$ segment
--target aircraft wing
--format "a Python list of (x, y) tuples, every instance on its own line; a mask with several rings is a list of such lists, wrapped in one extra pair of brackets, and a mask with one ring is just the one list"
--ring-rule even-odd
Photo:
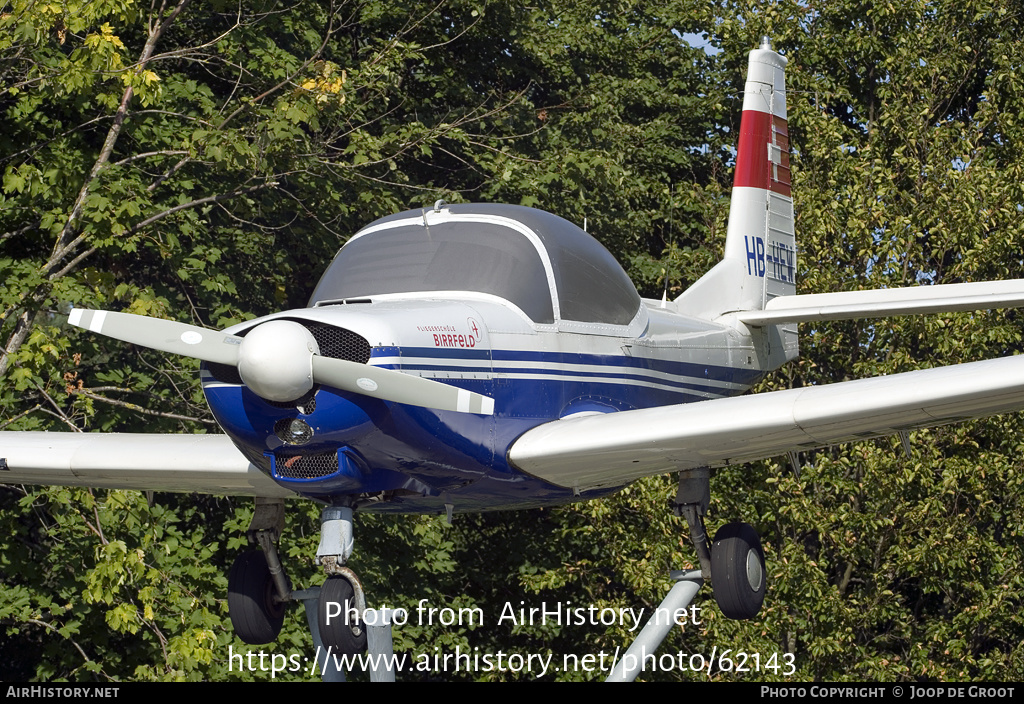
[(889, 434), (907, 429), (939, 425), (1024, 408), (1024, 355), (844, 382), (670, 406), (572, 418), (550, 422), (526, 432), (511, 447), (507, 456), (515, 467), (554, 484), (581, 490), (622, 485), (641, 477), (703, 466), (719, 466), (767, 458), (789, 452)]
[(255, 496), (269, 498), (286, 498), (295, 495), (279, 485), (249, 463), (225, 435), (184, 435), (28, 432), (1, 432), (0, 437), (0, 484), (33, 484)]

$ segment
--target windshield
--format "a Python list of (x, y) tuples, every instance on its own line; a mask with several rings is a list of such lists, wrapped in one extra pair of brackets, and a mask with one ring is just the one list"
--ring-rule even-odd
[(426, 227), (422, 222), (378, 231), (354, 239), (342, 249), (320, 281), (312, 297), (312, 302), (371, 296), (377, 294), (434, 291), (471, 291), (491, 294), (510, 301), (536, 322), (551, 323), (554, 317), (547, 278), (539, 254), (531, 242), (520, 233), (497, 224), (473, 222), (449, 222)]

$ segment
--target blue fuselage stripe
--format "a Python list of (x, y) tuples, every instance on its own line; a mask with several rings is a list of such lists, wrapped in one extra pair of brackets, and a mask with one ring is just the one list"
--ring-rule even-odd
[[(760, 371), (682, 361), (657, 359), (648, 357), (508, 350), (466, 350), (450, 348), (416, 348), (402, 347), (399, 353), (402, 358), (425, 358), (436, 359), (443, 363), (443, 369), (454, 371), (483, 371), (482, 367), (469, 367), (457, 365), (460, 360), (490, 361), (495, 372), (520, 371), (514, 367), (506, 367), (502, 362), (536, 362), (542, 364), (609, 367), (609, 373), (619, 375), (615, 368), (630, 368), (668, 374), (677, 376), (733, 383), (744, 385), (753, 383), (763, 375)], [(394, 356), (381, 349), (375, 351), (374, 356)], [(419, 367), (402, 363), (402, 368), (415, 369)], [(543, 368), (531, 368), (532, 372)], [(388, 351), (398, 351), (391, 347)]]
[[(495, 377), (521, 377), (528, 374), (532, 378), (551, 376), (553, 381), (567, 381), (563, 377), (569, 377), (614, 383), (627, 383), (631, 381), (660, 386), (701, 391), (713, 391), (717, 395), (728, 395), (732, 389), (725, 387), (713, 387), (699, 381), (683, 381), (658, 377), (623, 373), (613, 369), (603, 372), (595, 372), (567, 369), (551, 369), (527, 367), (500, 367), (493, 370)], [(476, 373), (487, 371), (479, 367), (468, 367), (403, 363), (400, 369), (405, 370), (441, 373), (447, 372)], [(396, 369), (398, 365), (385, 365)]]

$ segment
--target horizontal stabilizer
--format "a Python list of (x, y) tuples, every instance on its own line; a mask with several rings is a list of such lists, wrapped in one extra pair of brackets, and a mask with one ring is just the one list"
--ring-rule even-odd
[(901, 430), (939, 425), (1024, 408), (1024, 355), (866, 379), (648, 409), (635, 410), (553, 421), (528, 431), (510, 448), (509, 459), (515, 467), (554, 484), (581, 490), (622, 485), (641, 477), (704, 466), (720, 466), (757, 460), (800, 450), (895, 433)]
[(294, 495), (249, 463), (225, 435), (183, 435), (34, 432), (1, 432), (0, 437), (0, 484), (36, 484), (251, 496), (270, 498), (286, 498)]
[(1020, 307), (1024, 306), (1024, 279), (1012, 280), (842, 292), (785, 296), (772, 299), (763, 310), (742, 311), (730, 315), (741, 322), (755, 327), (785, 323), (887, 317), (905, 315)]

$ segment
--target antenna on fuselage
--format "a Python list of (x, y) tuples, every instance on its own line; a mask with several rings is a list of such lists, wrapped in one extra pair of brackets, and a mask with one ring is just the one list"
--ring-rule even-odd
[[(670, 194), (669, 213), (670, 217), (668, 234), (670, 240), (671, 238), (674, 226), (674, 183), (670, 183)], [(667, 308), (667, 295), (669, 286), (668, 279), (668, 265), (666, 264), (663, 269), (664, 279), (663, 297), (661, 303), (661, 308)]]

